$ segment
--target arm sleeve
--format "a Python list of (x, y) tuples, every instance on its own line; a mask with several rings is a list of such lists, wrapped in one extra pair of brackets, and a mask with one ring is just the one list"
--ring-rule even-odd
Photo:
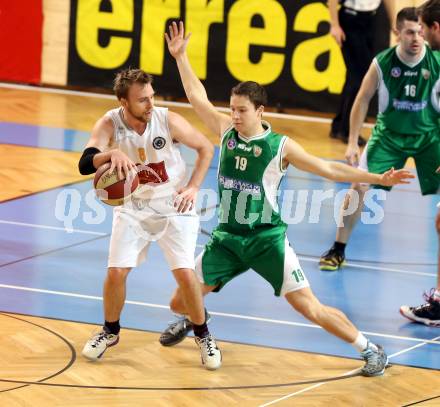
[(83, 152), (78, 164), (79, 172), (83, 175), (88, 175), (96, 172), (96, 169), (93, 164), (93, 159), (95, 155), (101, 152), (98, 148), (92, 147), (87, 147)]

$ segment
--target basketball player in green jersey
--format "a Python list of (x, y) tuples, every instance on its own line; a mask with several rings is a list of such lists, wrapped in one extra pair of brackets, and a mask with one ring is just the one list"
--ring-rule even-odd
[[(196, 273), (203, 284), (203, 294), (221, 289), (231, 279), (252, 268), (272, 285), (276, 296), (283, 295), (294, 308), (308, 319), (340, 338), (351, 344), (359, 351), (366, 362), (361, 371), (362, 375), (373, 376), (382, 375), (389, 360), (382, 348), (370, 342), (354, 326), (341, 311), (321, 304), (311, 291), (309, 284), (294, 252), (286, 238), (287, 225), (281, 220), (276, 198), (279, 184), (289, 164), (336, 181), (365, 182), (390, 186), (399, 183), (406, 183), (405, 179), (413, 176), (408, 172), (391, 170), (381, 175), (368, 173), (341, 163), (324, 161), (307, 153), (293, 140), (273, 132), (269, 124), (261, 119), (267, 100), (264, 88), (255, 82), (243, 82), (232, 89), (230, 102), (231, 116), (218, 112), (208, 99), (205, 89), (192, 70), (186, 52), (189, 36), (185, 37), (183, 23), (172, 24), (166, 38), (170, 53), (176, 60), (187, 97), (202, 121), (215, 133), (221, 135), (218, 180), (220, 203), (220, 213), (219, 226), (214, 230), (210, 241), (196, 261)], [(190, 320), (186, 320), (185, 324), (174, 323), (162, 334), (161, 343), (169, 346), (177, 343), (185, 337)], [(170, 304), (173, 311), (182, 314), (187, 312), (180, 290), (176, 289)]]
[[(358, 165), (361, 169), (375, 173), (381, 173), (391, 168), (402, 168), (409, 157), (413, 157), (415, 161), (421, 189), (423, 195), (436, 194), (440, 185), (440, 175), (436, 171), (440, 164), (439, 121), (439, 93), (440, 54), (432, 51), (424, 42), (422, 29), (419, 23), (416, 7), (403, 8), (398, 14), (396, 21), (396, 33), (399, 44), (378, 54), (372, 63), (364, 79), (353, 106), (351, 114), (349, 144), (346, 151), (346, 159), (352, 165)], [(320, 270), (336, 271), (345, 263), (345, 248), (352, 231), (362, 212), (364, 195), (369, 186), (354, 183), (342, 206), (334, 245), (320, 258)], [(377, 89), (379, 96), (379, 114), (370, 139), (361, 157), (357, 143), (358, 136), (367, 113), (369, 103)], [(346, 215), (349, 202), (358, 194), (359, 204), (355, 212)], [(391, 188), (379, 186), (386, 189)]]
[[(435, 221), (439, 244), (437, 268), (437, 284), (435, 289), (431, 290), (431, 294), (425, 294), (426, 302), (419, 306), (410, 306), (404, 305), (399, 308), (402, 315), (415, 322), (422, 323), (429, 326), (435, 326), (440, 327), (440, 210), (437, 213)], [(440, 0), (430, 0), (425, 3), (418, 9), (419, 19), (422, 25), (423, 33), (425, 39), (434, 50), (440, 50)], [(437, 173), (440, 173), (440, 167), (437, 167)], [(437, 206), (440, 208), (440, 202)]]

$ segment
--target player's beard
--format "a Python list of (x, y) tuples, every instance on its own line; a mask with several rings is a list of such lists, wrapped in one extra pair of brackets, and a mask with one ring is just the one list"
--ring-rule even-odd
[(130, 114), (133, 117), (137, 120), (141, 122), (146, 124), (147, 123), (150, 121), (150, 117), (147, 116), (147, 113), (141, 114), (135, 114), (129, 106), (127, 106), (127, 110)]

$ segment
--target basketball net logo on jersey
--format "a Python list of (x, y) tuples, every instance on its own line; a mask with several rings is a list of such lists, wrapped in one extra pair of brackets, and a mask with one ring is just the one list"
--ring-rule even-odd
[(156, 163), (146, 163), (147, 159), (145, 148), (138, 148), (138, 155), (141, 162), (136, 164), (137, 166), (137, 172), (139, 179), (139, 183), (144, 185), (147, 184), (161, 184), (167, 182), (169, 179), (168, 174), (166, 170), (165, 162), (163, 161)]
[[(169, 218), (161, 214), (164, 208), (154, 208), (151, 201), (137, 198), (133, 195), (124, 205), (129, 211), (122, 214), (130, 224), (130, 226), (138, 236), (142, 237), (146, 241), (157, 241), (166, 233), (169, 223)], [(165, 162), (161, 161), (157, 163), (146, 163), (147, 159), (145, 148), (138, 148), (138, 153), (141, 163), (136, 163), (136, 171), (140, 185), (152, 186), (168, 182), (169, 178), (166, 168)], [(137, 211), (142, 211), (142, 216), (138, 217)], [(170, 204), (166, 202), (165, 205)]]
[(141, 164), (137, 164), (137, 172), (139, 179), (140, 184), (147, 185), (162, 184), (168, 182), (169, 180), (168, 174), (166, 170), (165, 161), (160, 161), (162, 162), (155, 163)]
[[(124, 200), (123, 206), (124, 210), (120, 213), (126, 220), (137, 235), (146, 241), (157, 241), (166, 233), (170, 219), (166, 214), (174, 210), (173, 200), (167, 199), (157, 199), (151, 200), (136, 196), (136, 194), (131, 194), (128, 199)], [(137, 164), (136, 172), (139, 180), (139, 184), (143, 184), (143, 187), (150, 187), (154, 188), (154, 185), (162, 184), (168, 182), (168, 175), (163, 161), (159, 163), (141, 164)]]

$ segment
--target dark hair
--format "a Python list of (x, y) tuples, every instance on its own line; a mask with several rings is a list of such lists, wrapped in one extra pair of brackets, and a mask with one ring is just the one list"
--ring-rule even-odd
[(247, 81), (245, 82), (240, 82), (239, 84), (232, 88), (231, 92), (231, 96), (236, 95), (247, 96), (252, 104), (254, 105), (256, 109), (261, 106), (267, 106), (267, 94), (265, 88), (256, 82), (252, 81)]
[(430, 27), (436, 22), (440, 23), (440, 0), (429, 0), (421, 5), (417, 10), (418, 15), (420, 16), (422, 21), (429, 27)]
[(114, 80), (114, 84), (113, 89), (119, 101), (122, 98), (126, 99), (128, 95), (129, 88), (135, 83), (143, 84), (144, 85), (151, 84), (153, 81), (153, 77), (149, 74), (140, 69), (134, 69), (130, 68), (118, 72)]
[(417, 8), (415, 7), (405, 7), (399, 11), (396, 17), (396, 28), (400, 30), (404, 23), (404, 21), (409, 21), (418, 22), (418, 15)]

